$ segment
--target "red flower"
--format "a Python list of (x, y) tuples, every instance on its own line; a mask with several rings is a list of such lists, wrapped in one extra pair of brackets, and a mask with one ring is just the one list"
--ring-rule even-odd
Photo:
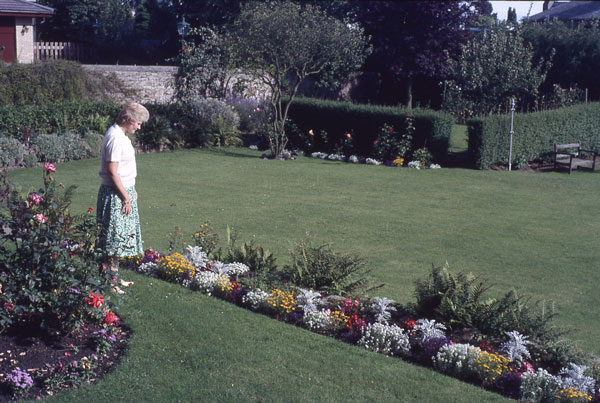
[(103, 320), (104, 324), (111, 325), (119, 323), (120, 319), (112, 312), (107, 312)]
[(374, 141), (374, 143), (375, 145), (379, 143), (379, 139), (378, 139)]
[(104, 304), (103, 296), (90, 292), (89, 297), (86, 297), (85, 300), (87, 304), (96, 308), (101, 308)]
[(93, 207), (90, 206), (88, 209), (88, 213), (92, 213), (93, 211)]
[(393, 126), (389, 126), (388, 129), (389, 132), (392, 132), (393, 130)]
[(414, 320), (412, 319), (408, 319), (408, 320), (404, 322), (401, 326), (403, 329), (408, 330), (413, 330), (416, 326), (416, 324)]
[(479, 344), (479, 348), (484, 351), (490, 352), (492, 351), (492, 347), (486, 342), (484, 341)]

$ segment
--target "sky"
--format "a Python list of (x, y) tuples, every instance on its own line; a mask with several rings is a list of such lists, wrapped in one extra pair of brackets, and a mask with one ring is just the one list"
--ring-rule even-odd
[(521, 21), (522, 18), (527, 16), (529, 8), (532, 3), (531, 11), (530, 15), (533, 15), (542, 12), (543, 1), (491, 1), (493, 8), (493, 13), (497, 13), (499, 20), (506, 20), (507, 16), (508, 8), (511, 7), (516, 10), (517, 17), (517, 21)]

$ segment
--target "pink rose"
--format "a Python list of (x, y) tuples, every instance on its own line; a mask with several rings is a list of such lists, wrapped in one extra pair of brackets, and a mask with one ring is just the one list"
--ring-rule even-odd
[(31, 193), (33, 194), (30, 194), (29, 199), (37, 206), (39, 206), (40, 202), (43, 200), (42, 197), (35, 193)]
[(48, 217), (41, 214), (37, 214), (33, 217), (40, 223), (45, 223), (48, 219)]
[(50, 172), (56, 172), (56, 168), (55, 167), (52, 163), (45, 163), (44, 168), (45, 171)]
[(351, 139), (352, 138), (351, 133), (346, 133), (346, 137), (347, 139)]

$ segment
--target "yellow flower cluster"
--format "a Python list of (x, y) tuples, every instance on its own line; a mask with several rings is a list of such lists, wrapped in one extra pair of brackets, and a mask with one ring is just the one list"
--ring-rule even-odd
[(335, 310), (337, 311), (332, 311), (329, 316), (333, 323), (347, 324), (349, 317), (340, 311)]
[(393, 160), (393, 165), (397, 167), (399, 167), (403, 166), (404, 162), (404, 158), (400, 157)]
[(139, 266), (142, 262), (143, 260), (143, 256), (141, 255), (136, 255), (134, 256), (128, 256), (121, 258), (122, 262), (125, 266), (135, 267)]
[(475, 363), (475, 366), (479, 375), (485, 383), (492, 383), (502, 374), (510, 371), (509, 365), (511, 361), (506, 357), (499, 354), (482, 351), (479, 357)]
[(234, 287), (232, 283), (228, 278), (226, 275), (222, 274), (220, 275), (219, 275), (217, 280), (215, 284), (215, 288), (219, 287), (222, 292), (226, 293), (226, 294), (230, 292)]
[(560, 402), (583, 402), (592, 400), (592, 396), (586, 393), (582, 392), (576, 388), (566, 388), (560, 390), (556, 396), (557, 400), (558, 398)]
[(174, 253), (174, 254), (161, 257), (158, 262), (160, 272), (167, 280), (177, 281), (184, 272), (189, 271), (190, 278), (195, 275), (195, 267), (189, 263), (189, 261), (182, 255), (178, 253)]
[(266, 303), (281, 312), (284, 312), (288, 314), (295, 310), (296, 301), (293, 293), (288, 293), (282, 290), (274, 289), (266, 299)]

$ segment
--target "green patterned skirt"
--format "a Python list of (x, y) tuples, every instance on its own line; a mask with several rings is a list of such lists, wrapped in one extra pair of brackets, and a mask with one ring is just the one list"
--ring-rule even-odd
[(129, 256), (133, 256), (143, 254), (143, 250), (138, 209), (135, 187), (132, 186), (125, 189), (130, 197), (132, 210), (128, 216), (121, 213), (122, 205), (121, 199), (116, 191), (112, 186), (106, 185), (101, 185), (98, 193), (97, 204), (97, 218), (101, 227), (100, 236), (98, 242), (98, 247), (104, 251), (107, 256), (116, 256), (120, 257)]

